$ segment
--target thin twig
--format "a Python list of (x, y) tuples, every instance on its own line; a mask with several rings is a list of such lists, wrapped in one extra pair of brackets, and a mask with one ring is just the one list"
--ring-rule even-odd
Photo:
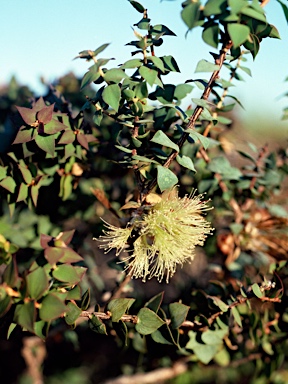
[(159, 368), (149, 372), (141, 373), (137, 373), (133, 375), (123, 375), (119, 377), (105, 381), (105, 382), (101, 384), (148, 384), (163, 383), (170, 379), (172, 379), (187, 371), (188, 367), (187, 363), (189, 358), (185, 357), (177, 361), (170, 367)]
[[(215, 59), (215, 63), (220, 67), (212, 73), (211, 77), (202, 94), (201, 99), (207, 100), (211, 92), (216, 80), (219, 76), (220, 71), (227, 54), (233, 44), (231, 40), (227, 40), (223, 45), (220, 51), (220, 55)], [(200, 116), (204, 108), (201, 106), (197, 105), (192, 115), (189, 119), (186, 129), (194, 129), (196, 122)], [(145, 198), (157, 184), (157, 180), (155, 177), (148, 185), (141, 194), (141, 200), (143, 201)], [(175, 150), (173, 150), (167, 159), (163, 166), (167, 168), (171, 165), (172, 161), (176, 158), (179, 152)], [(184, 144), (189, 136), (189, 132), (183, 132), (177, 144), (180, 150)]]
[[(112, 314), (110, 311), (102, 312), (96, 312), (82, 311), (79, 317), (89, 318), (93, 315), (97, 316), (100, 320), (109, 320), (112, 318)], [(180, 328), (193, 329), (203, 331), (207, 329), (207, 326), (201, 323), (197, 322), (193, 322), (189, 320), (185, 320), (180, 326)], [(227, 309), (231, 309), (248, 301), (257, 297), (252, 293), (245, 297), (239, 295), (236, 300), (229, 305)], [(120, 320), (124, 322), (129, 322), (135, 324), (137, 324), (139, 320), (137, 315), (132, 315), (124, 314)], [(258, 299), (264, 302), (281, 302), (281, 299), (278, 297), (271, 298), (264, 296)], [(207, 320), (210, 325), (220, 316), (225, 312), (219, 311), (209, 317)], [(164, 320), (167, 326), (171, 323), (171, 319)], [(269, 286), (268, 288), (263, 287), (264, 290), (270, 290)], [(126, 285), (126, 278), (122, 283)], [(247, 291), (248, 293), (249, 289), (248, 287)], [(114, 295), (113, 298), (117, 298)]]

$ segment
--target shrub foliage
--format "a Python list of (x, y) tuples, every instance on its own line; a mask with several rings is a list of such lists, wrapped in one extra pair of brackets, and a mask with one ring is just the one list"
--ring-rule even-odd
[[(134, 26), (134, 39), (127, 44), (131, 49), (131, 57), (120, 65), (102, 55), (108, 44), (80, 52), (77, 58), (86, 60), (90, 66), (79, 82), (71, 73), (50, 86), (46, 96), (36, 98), (28, 88), (19, 86), (13, 79), (1, 95), (1, 124), (3, 128), (0, 159), (0, 188), (2, 216), (0, 220), (0, 259), (2, 274), (0, 288), (0, 313), (9, 338), (19, 328), (44, 340), (54, 329), (73, 330), (84, 318), (93, 332), (116, 338), (120, 347), (135, 350), (149, 357), (151, 341), (179, 351), (171, 360), (186, 359), (194, 370), (201, 364), (215, 364), (222, 367), (251, 363), (255, 368), (250, 377), (262, 377), (265, 383), (286, 367), (288, 317), (287, 308), (287, 214), (284, 189), (288, 172), (287, 149), (270, 152), (267, 145), (259, 148), (252, 144), (240, 149), (234, 139), (225, 136), (233, 122), (233, 108), (241, 103), (233, 94), (233, 86), (251, 71), (245, 65), (247, 54), (257, 60), (257, 53), (266, 38), (280, 38), (276, 27), (269, 23), (265, 11), (266, 1), (231, 0), (183, 1), (181, 15), (188, 32), (194, 28), (202, 28), (202, 40), (214, 49), (210, 60), (200, 59), (196, 68), (197, 77), (176, 85), (166, 81), (170, 72), (180, 72), (176, 59), (170, 55), (157, 56), (157, 48), (168, 40), (172, 44), (174, 32), (165, 24), (153, 24), (145, 7), (137, 1), (128, 0), (140, 19)], [(136, 280), (155, 275), (169, 284)], [(288, 7), (279, 2), (287, 19)], [(192, 252), (197, 253), (191, 264), (184, 263), (191, 258)], [(111, 252), (104, 256), (101, 246)], [(162, 357), (169, 353), (163, 348)]]

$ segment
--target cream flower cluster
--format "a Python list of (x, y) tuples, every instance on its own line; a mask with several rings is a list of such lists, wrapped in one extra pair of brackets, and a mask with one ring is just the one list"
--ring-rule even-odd
[(126, 270), (131, 277), (140, 278), (144, 281), (148, 278), (157, 277), (160, 282), (166, 274), (166, 282), (168, 282), (170, 277), (175, 273), (178, 263), (182, 266), (184, 262), (193, 260), (194, 256), (195, 246), (199, 245), (203, 245), (206, 238), (212, 231), (211, 224), (201, 215), (210, 208), (206, 202), (202, 200), (203, 195), (193, 195), (180, 198), (176, 189), (176, 187), (163, 193), (159, 202), (149, 207), (148, 213), (144, 213), (129, 223), (126, 228), (119, 228), (105, 222), (106, 229), (100, 239), (104, 244), (99, 245), (108, 252), (115, 248), (117, 257), (127, 246), (128, 241), (133, 244), (133, 250), (124, 260), (126, 263)]

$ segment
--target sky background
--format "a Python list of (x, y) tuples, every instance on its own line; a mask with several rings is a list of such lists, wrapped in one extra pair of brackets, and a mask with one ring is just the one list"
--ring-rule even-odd
[[(141, 19), (141, 15), (125, 0), (10, 0), (1, 3), (0, 41), (1, 53), (0, 64), (0, 84), (7, 84), (13, 74), (21, 84), (28, 85), (40, 95), (45, 91), (39, 80), (42, 75), (47, 82), (51, 82), (70, 71), (82, 78), (90, 64), (82, 60), (73, 60), (80, 50), (95, 49), (104, 43), (112, 43), (99, 57), (113, 57), (117, 59), (111, 62), (111, 66), (115, 66), (131, 58), (131, 47), (125, 47), (126, 43), (134, 39), (131, 27)], [(251, 58), (245, 65), (252, 70), (252, 78), (243, 72), (244, 82), (237, 82), (233, 94), (240, 99), (245, 108), (244, 116), (251, 112), (260, 117), (267, 116), (272, 120), (280, 120), (283, 108), (288, 105), (287, 99), (280, 97), (288, 91), (288, 82), (283, 82), (288, 75), (288, 27), (282, 9), (276, 0), (271, 0), (265, 8), (268, 16), (268, 21), (277, 26), (282, 39), (265, 39), (255, 62)], [(176, 60), (182, 73), (170, 75), (169, 82), (180, 83), (188, 79), (198, 77), (194, 72), (198, 61), (202, 59), (213, 61), (209, 51), (216, 51), (201, 40), (201, 29), (195, 29), (185, 37), (186, 27), (180, 17), (181, 1), (139, 0), (147, 9), (152, 24), (164, 24), (176, 33), (177, 37), (166, 36), (163, 45), (155, 50), (158, 56), (171, 54)]]

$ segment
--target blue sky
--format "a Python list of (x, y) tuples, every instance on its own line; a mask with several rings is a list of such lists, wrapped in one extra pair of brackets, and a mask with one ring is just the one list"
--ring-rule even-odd
[[(130, 59), (130, 48), (124, 45), (134, 38), (131, 26), (141, 19), (141, 15), (125, 0), (11, 0), (1, 3), (0, 44), (2, 52), (0, 63), (0, 84), (7, 83), (13, 74), (20, 83), (29, 85), (39, 93), (43, 92), (39, 79), (41, 75), (49, 82), (69, 71), (73, 71), (81, 77), (90, 65), (83, 60), (73, 60), (80, 50), (95, 49), (103, 43), (112, 43), (103, 53), (103, 57), (116, 57), (113, 66)], [(254, 63), (251, 59), (246, 65), (252, 70), (252, 78), (243, 74), (245, 82), (237, 82), (234, 93), (244, 105), (247, 113), (253, 111), (260, 116), (267, 113), (273, 118), (280, 119), (283, 107), (288, 104), (287, 100), (278, 98), (288, 90), (288, 82), (284, 83), (284, 79), (288, 76), (288, 27), (280, 6), (275, 0), (271, 0), (266, 7), (269, 22), (275, 24), (283, 40), (265, 39)], [(195, 78), (194, 72), (197, 62), (202, 59), (211, 60), (209, 52), (214, 50), (201, 41), (201, 30), (194, 30), (185, 38), (186, 28), (180, 17), (181, 1), (139, 0), (147, 8), (152, 24), (165, 24), (176, 33), (177, 37), (166, 37), (162, 46), (157, 49), (156, 54), (172, 54), (178, 62), (181, 72), (172, 76), (170, 82), (180, 83), (189, 78)]]

